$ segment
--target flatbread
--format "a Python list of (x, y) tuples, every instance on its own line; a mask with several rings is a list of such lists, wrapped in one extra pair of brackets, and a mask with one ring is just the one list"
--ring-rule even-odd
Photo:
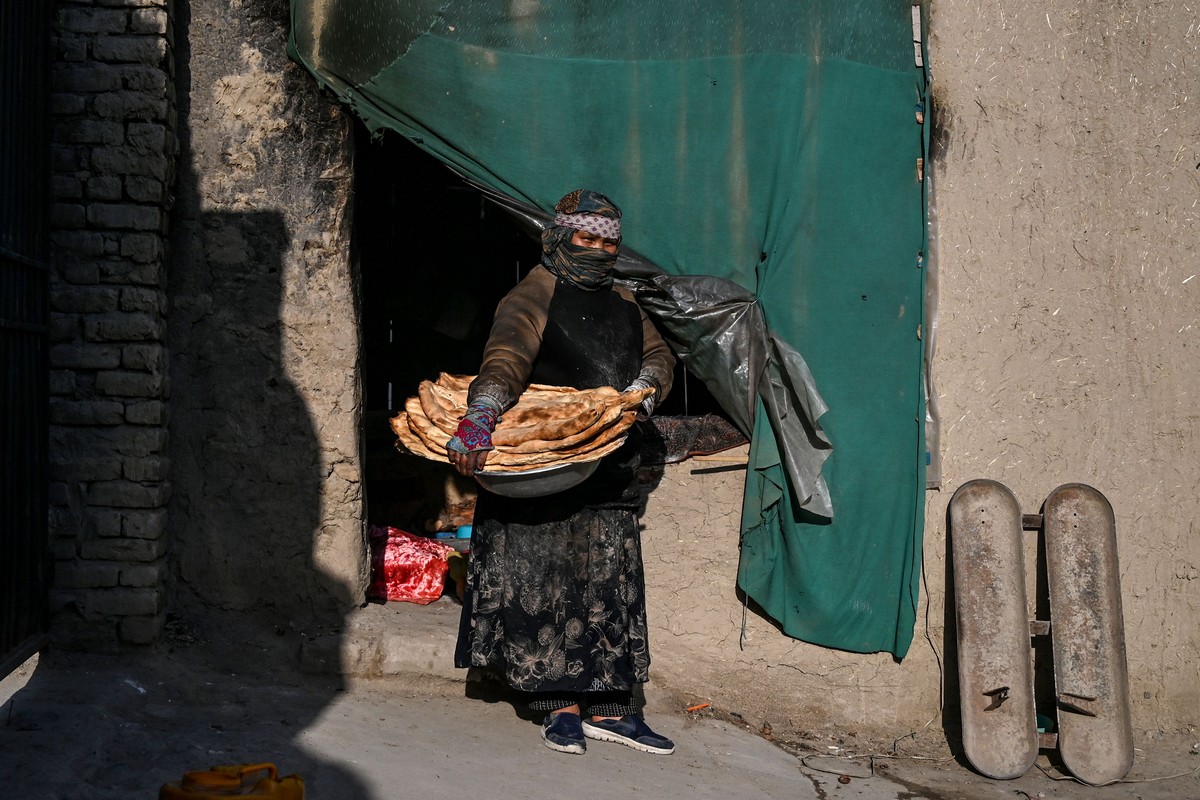
[[(453, 375), (446, 373), (440, 373), (436, 382), (439, 385), (449, 390), (466, 392), (476, 376)], [(531, 384), (528, 388), (537, 391), (542, 391), (554, 393), (571, 393), (580, 391), (572, 387), (537, 384)]]
[(392, 430), (396, 433), (399, 446), (412, 454), (432, 460), (444, 460), (448, 457), (444, 452), (440, 454), (429, 449), (418, 436), (410, 430), (406, 411), (401, 413), (391, 419)]
[(612, 402), (612, 398), (604, 394), (587, 392), (583, 392), (572, 395), (552, 394), (528, 389), (521, 397), (516, 405), (504, 412), (501, 417), (501, 422), (512, 428), (540, 425), (575, 418), (590, 411), (598, 412)]
[(460, 412), (455, 407), (439, 396), (434, 384), (429, 381), (422, 381), (418, 388), (418, 397), (422, 411), (429, 420), (442, 430), (453, 435), (457, 429), (457, 424), (466, 411)]
[(619, 407), (600, 404), (590, 404), (582, 402), (550, 403), (539, 407), (529, 406), (520, 423), (514, 422), (508, 414), (501, 418), (492, 436), (493, 443), (499, 446), (519, 446), (533, 440), (554, 440), (571, 437), (598, 424), (610, 410)]
[(446, 457), (446, 446), (452, 434), (447, 433), (438, 428), (424, 415), (416, 398), (410, 398), (406, 401), (405, 408), (408, 428), (411, 434), (418, 438), (426, 448), (436, 453), (440, 453), (442, 457)]
[[(517, 444), (505, 446), (505, 451), (512, 453), (559, 452), (568, 452), (593, 440), (620, 420), (625, 412), (619, 404), (606, 409), (597, 421), (575, 433), (559, 438), (548, 439), (540, 438), (528, 438)], [(492, 443), (496, 444), (494, 434)]]
[[(530, 386), (515, 405), (502, 416), (492, 437), (495, 449), (489, 452), (486, 465), (487, 472), (522, 471), (598, 459), (618, 448), (637, 416), (636, 409), (653, 389), (621, 393), (611, 387), (583, 390), (534, 384)], [(390, 421), (399, 445), (406, 451), (431, 460), (448, 461), (446, 446), (466, 412), (466, 397), (472, 376), (453, 376), (443, 373), (436, 381), (422, 381), (416, 395), (406, 399), (403, 411)]]
[(465, 393), (468, 389), (475, 376), (452, 375), (447, 373), (440, 373), (437, 379), (438, 384), (448, 389), (455, 390), (460, 390)]
[(574, 455), (562, 457), (550, 463), (511, 464), (501, 465), (493, 464), (492, 458), (496, 453), (490, 453), (484, 469), (484, 473), (514, 473), (542, 469), (553, 466), (592, 461), (597, 460), (614, 452), (624, 444), (626, 438), (624, 435), (603, 446)]
[(426, 387), (432, 398), (438, 405), (450, 411), (457, 410), (464, 410), (466, 406), (467, 391), (449, 388), (437, 382), (423, 381), (422, 386)]
[[(578, 435), (610, 414), (611, 408), (623, 398), (619, 393), (610, 387), (581, 391), (560, 387), (543, 388), (536, 384), (524, 392), (516, 404), (502, 415), (492, 436), (493, 443), (498, 446), (513, 446), (534, 440), (550, 441)], [(466, 412), (466, 390), (450, 388), (437, 382), (423, 381), (417, 389), (424, 415), (440, 429), (452, 435), (456, 432), (458, 423)], [(449, 377), (443, 374), (438, 381)]]

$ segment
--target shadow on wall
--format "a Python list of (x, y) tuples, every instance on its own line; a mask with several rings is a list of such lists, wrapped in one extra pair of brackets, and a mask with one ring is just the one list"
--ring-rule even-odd
[[(310, 320), (284, 322), (285, 300), (302, 314), (321, 312), (323, 282), (345, 284), (352, 279), (319, 255), (307, 260), (309, 239), (337, 233), (319, 229), (344, 213), (343, 202), (323, 173), (345, 161), (344, 120), (303, 71), (286, 59), (287, 3), (251, 0), (232, 18), (221, 4), (176, 3), (180, 177), (171, 228), (170, 299), (172, 501), (169, 515), (171, 578), (166, 638), (173, 674), (194, 674), (206, 684), (234, 695), (220, 700), (236, 709), (213, 725), (203, 724), (214, 698), (167, 680), (163, 691), (178, 694), (179, 714), (199, 743), (211, 739), (212, 756), (180, 742), (155, 760), (165, 781), (215, 763), (275, 762), (282, 773), (301, 773), (316, 797), (335, 785), (344, 796), (369, 797), (356, 775), (304, 748), (298, 737), (344, 688), (338, 662), (345, 614), (353, 605), (351, 576), (333, 576), (314, 559), (329, 513), (321, 507), (328, 477), (318, 429), (305, 397), (326, 385), (298, 386), (293, 376), (337, 369), (298, 328)], [(258, 110), (274, 124), (252, 150), (245, 150), (257, 120), (230, 116), (221, 104), (220, 82), (271, 97), (271, 106)], [(349, 308), (345, 325), (356, 326), (354, 308)], [(230, 152), (256, 156), (235, 163)]]
[(955, 759), (959, 764), (970, 768), (963, 751), (961, 716), (961, 688), (959, 678), (959, 663), (955, 593), (953, 558), (952, 528), (949, 509), (944, 514), (944, 529), (946, 533), (944, 558), (945, 572), (943, 591), (944, 602), (943, 613), (943, 645), (942, 730), (951, 751), (957, 754)]
[[(286, 331), (280, 310), (292, 291), (315, 293), (315, 280), (348, 283), (350, 275), (314, 276), (314, 263), (297, 257), (293, 241), (320, 237), (304, 225), (319, 226), (342, 211), (320, 165), (344, 163), (344, 121), (305, 74), (285, 59), (287, 5), (276, 0), (247, 0), (234, 15), (222, 3), (175, 2), (179, 160), (168, 279), (172, 480), (169, 532), (168, 622), (160, 643), (114, 656), (49, 652), (3, 709), (6, 724), (0, 727), (0, 791), (5, 797), (152, 798), (160, 785), (213, 765), (274, 762), (283, 773), (301, 773), (312, 797), (371, 797), (361, 777), (306, 745), (302, 737), (345, 687), (335, 670), (308, 670), (323, 655), (337, 655), (351, 590), (314, 561), (323, 522), (322, 492), (327, 482), (318, 431), (286, 358), (316, 360), (310, 352), (295, 353), (296, 334)], [(218, 78), (231, 74), (247, 86), (264, 77), (281, 125), (259, 161), (237, 173), (226, 157), (241, 141), (216, 108)], [(264, 202), (240, 202), (242, 188), (257, 186), (271, 194)], [(302, 298), (305, 308), (320, 306), (320, 299)], [(317, 654), (301, 664), (301, 651)]]
[(175, 602), (187, 606), (194, 599), (205, 605), (240, 611), (269, 610), (272, 619), (291, 627), (338, 624), (340, 611), (351, 603), (347, 590), (313, 563), (314, 537), (320, 522), (323, 473), (315, 425), (284, 361), (280, 309), (284, 271), (282, 261), (291, 239), (286, 224), (279, 214), (264, 212), (239, 214), (219, 212), (181, 219), (172, 279), (172, 426), (173, 501), (171, 513), (172, 556), (180, 583), (171, 594)]
[[(327, 190), (321, 174), (345, 160), (344, 121), (286, 54), (287, 4), (263, 0), (247, 4), (234, 25), (212, 25), (220, 10), (203, 3), (176, 3), (179, 176), (171, 222), (171, 253), (168, 273), (172, 490), (169, 521), (172, 582), (167, 594), (172, 608), (181, 613), (211, 607), (258, 616), (289, 629), (339, 628), (353, 590), (315, 564), (314, 553), (323, 519), (322, 496), (326, 475), (316, 425), (303, 393), (291, 377), (303, 368), (316, 386), (303, 387), (310, 393), (324, 389), (318, 378), (333, 365), (311, 363), (325, 355), (298, 330), (309, 321), (302, 318), (284, 326), (284, 296), (299, 310), (291, 316), (321, 313), (327, 303), (323, 283), (348, 282), (350, 276), (313, 274), (334, 267), (301, 259), (294, 242), (318, 236), (304, 226), (342, 216), (345, 198)], [(237, 92), (237, 109), (223, 107), (223, 96)], [(273, 118), (266, 131), (255, 127), (255, 116)], [(253, 97), (272, 95), (267, 106), (255, 106)], [(348, 308), (346, 324), (354, 328), (354, 308)]]

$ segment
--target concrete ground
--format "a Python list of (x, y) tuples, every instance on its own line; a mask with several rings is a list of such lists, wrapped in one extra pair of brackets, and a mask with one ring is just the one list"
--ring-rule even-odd
[[(308, 800), (382, 800), (400, 797), (604, 797), (635, 793), (657, 798), (865, 798), (869, 800), (1032, 798), (1200, 798), (1200, 758), (1193, 743), (1166, 737), (1142, 744), (1128, 782), (1100, 788), (1075, 784), (1043, 753), (1036, 768), (1019, 780), (1000, 782), (982, 778), (937, 742), (941, 732), (918, 732), (892, 745), (841, 741), (774, 741), (770, 731), (753, 728), (733, 709), (710, 707), (688, 711), (690, 700), (652, 683), (645, 692), (647, 715), (656, 728), (675, 739), (678, 751), (670, 756), (645, 755), (614, 744), (592, 742), (584, 756), (558, 754), (542, 746), (537, 723), (498, 686), (486, 680), (468, 680), (450, 665), (457, 604), (445, 599), (429, 607), (395, 604), (368, 607), (350, 616), (339, 630), (299, 631), (285, 625), (207, 618), (203, 627), (173, 621), (161, 646), (122, 655), (78, 655), (50, 651), (30, 660), (0, 684), (0, 797), (22, 800), (109, 800), (157, 797), (158, 788), (189, 771), (221, 764), (273, 762), (282, 773), (303, 776)], [(356, 677), (342, 678), (333, 668), (339, 664)]]

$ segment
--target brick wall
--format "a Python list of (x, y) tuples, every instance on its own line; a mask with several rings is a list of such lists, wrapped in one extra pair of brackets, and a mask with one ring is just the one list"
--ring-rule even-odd
[(169, 389), (167, 362), (165, 272), (166, 234), (176, 156), (172, 12), (170, 0), (76, 0), (57, 7), (53, 50), (52, 131), (51, 445), (50, 526), (56, 562), (52, 593), (53, 633), (62, 644), (95, 648), (153, 641), (163, 628), (167, 505), (170, 495), (167, 420)]

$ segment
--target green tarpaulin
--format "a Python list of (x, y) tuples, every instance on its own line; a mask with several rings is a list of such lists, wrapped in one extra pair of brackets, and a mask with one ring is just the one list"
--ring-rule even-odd
[[(481, 187), (536, 215), (573, 187), (590, 187), (608, 193), (625, 209), (624, 242), (642, 258), (642, 298), (659, 316), (685, 358), (753, 437), (742, 519), (740, 587), (794, 638), (841, 649), (904, 655), (911, 641), (917, 605), (925, 479), (923, 431), (924, 197), (919, 172), (926, 132), (914, 112), (925, 104), (926, 77), (915, 55), (911, 6), (901, 2), (763, 0), (638, 3), (627, 0), (402, 2), (395, 0), (293, 0), (292, 54), (373, 128), (398, 131)], [(750, 325), (725, 324), (746, 316)]]

